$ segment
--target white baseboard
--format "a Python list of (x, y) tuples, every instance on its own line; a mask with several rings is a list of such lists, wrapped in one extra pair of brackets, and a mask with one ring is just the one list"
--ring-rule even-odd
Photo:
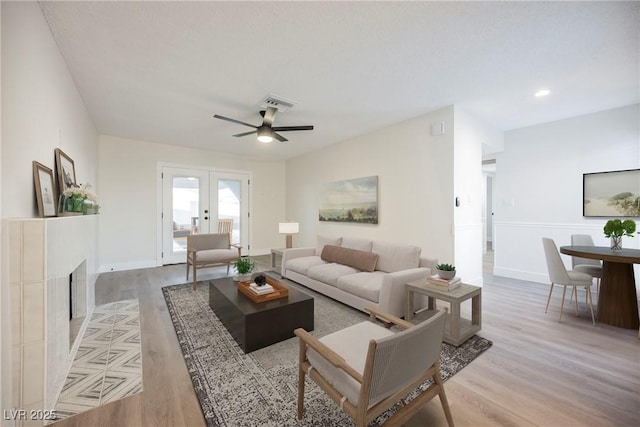
[(158, 267), (155, 259), (153, 260), (148, 260), (140, 261), (125, 263), (117, 263), (105, 265), (100, 265), (100, 273), (116, 271), (134, 270), (137, 269)]
[(482, 287), (484, 283), (483, 277), (481, 276), (479, 277), (478, 277), (470, 279), (464, 279), (463, 281), (464, 283)]
[(254, 256), (269, 255), (271, 254), (271, 249), (267, 248), (265, 249), (251, 249), (250, 252), (250, 256)]
[(495, 266), (493, 273), (495, 276), (499, 276), (534, 282), (541, 283), (548, 283), (549, 281), (547, 275), (534, 272), (518, 270), (514, 269), (499, 267)]

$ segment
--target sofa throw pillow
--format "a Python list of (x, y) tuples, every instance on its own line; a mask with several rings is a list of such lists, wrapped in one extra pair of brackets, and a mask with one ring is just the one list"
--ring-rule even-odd
[(322, 236), (319, 235), (317, 238), (316, 253), (316, 255), (321, 256), (323, 249), (325, 245), (329, 245), (340, 246), (342, 242), (342, 237), (337, 238)]
[(370, 272), (374, 271), (378, 260), (378, 254), (331, 245), (325, 245), (321, 255), (322, 259), (328, 262), (337, 263), (355, 268), (362, 271)]

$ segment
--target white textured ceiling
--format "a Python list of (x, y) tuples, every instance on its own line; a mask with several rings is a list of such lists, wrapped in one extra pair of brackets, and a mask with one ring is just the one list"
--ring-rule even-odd
[[(285, 159), (370, 132), (454, 103), (497, 127), (506, 130), (639, 102), (640, 56), (640, 4), (636, 2), (182, 2), (106, 2), (41, 2), (42, 9), (88, 109), (100, 133), (169, 144), (182, 145), (273, 159)], [(270, 92), (299, 102), (296, 107), (276, 117), (275, 126), (315, 124), (315, 131), (283, 133), (291, 142), (262, 144), (253, 137), (234, 138), (230, 135), (252, 129), (211, 118), (215, 113), (259, 125), (258, 102)], [(553, 92), (544, 99), (533, 98), (534, 91), (545, 86)]]

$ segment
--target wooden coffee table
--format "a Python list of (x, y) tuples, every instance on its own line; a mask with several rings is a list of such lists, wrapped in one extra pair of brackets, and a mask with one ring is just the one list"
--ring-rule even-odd
[(209, 281), (209, 305), (220, 320), (245, 353), (249, 353), (295, 336), (293, 330), (300, 328), (310, 331), (314, 329), (314, 301), (312, 297), (289, 286), (289, 293), (287, 297), (261, 303), (255, 303), (237, 289), (237, 283), (229, 277)]

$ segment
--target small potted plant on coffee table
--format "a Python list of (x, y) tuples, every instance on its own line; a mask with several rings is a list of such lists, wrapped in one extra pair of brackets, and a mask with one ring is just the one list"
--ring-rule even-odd
[(442, 264), (437, 264), (436, 267), (436, 271), (439, 277), (446, 280), (450, 280), (454, 278), (456, 274), (456, 270), (454, 265), (444, 263)]
[(233, 279), (237, 281), (247, 281), (251, 280), (251, 274), (256, 268), (256, 264), (248, 257), (242, 257), (235, 261), (233, 265), (238, 275), (233, 276)]

